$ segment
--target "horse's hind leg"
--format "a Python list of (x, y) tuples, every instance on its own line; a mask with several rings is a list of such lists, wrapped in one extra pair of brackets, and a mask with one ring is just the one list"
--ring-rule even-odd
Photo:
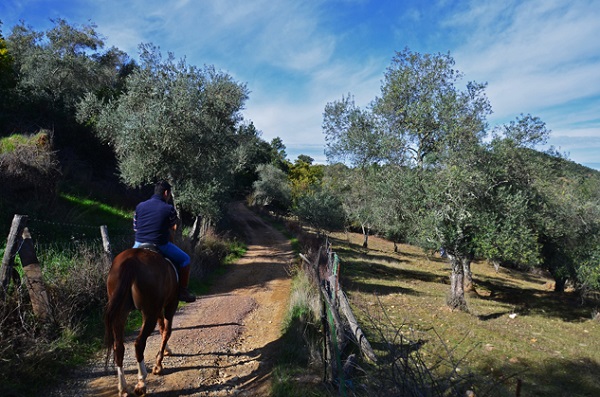
[(113, 346), (114, 360), (116, 367), (117, 365), (118, 388), (120, 396), (128, 396), (127, 385), (123, 369), (124, 354), (125, 350), (124, 343), (124, 330), (127, 313), (120, 315), (113, 326), (112, 330), (114, 338)]
[(147, 339), (154, 329), (156, 324), (157, 319), (156, 316), (148, 316), (144, 315), (144, 317), (141, 331), (136, 339), (134, 344), (135, 346), (136, 358), (138, 366), (138, 382), (134, 390), (135, 394), (140, 395), (144, 395), (146, 392), (146, 385), (145, 381), (147, 376), (147, 371), (144, 359), (144, 355)]
[(115, 340), (114, 355), (115, 363), (117, 367), (118, 388), (119, 392), (119, 396), (128, 396), (127, 385), (123, 370), (124, 348), (124, 344), (122, 339), (120, 340)]

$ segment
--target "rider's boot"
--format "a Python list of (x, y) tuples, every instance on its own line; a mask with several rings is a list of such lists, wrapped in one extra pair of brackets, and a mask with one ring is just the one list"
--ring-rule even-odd
[(190, 303), (195, 301), (196, 297), (189, 292), (188, 287), (190, 275), (191, 266), (189, 265), (179, 269), (179, 300), (185, 302)]

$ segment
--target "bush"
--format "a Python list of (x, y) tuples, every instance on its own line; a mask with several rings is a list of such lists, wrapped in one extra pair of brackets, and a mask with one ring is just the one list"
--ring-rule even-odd
[(54, 198), (61, 173), (59, 163), (56, 152), (52, 150), (52, 145), (50, 134), (44, 130), (37, 134), (29, 137), (21, 135), (14, 135), (0, 140), (0, 183), (3, 187), (3, 194), (13, 198), (26, 199), (30, 198), (47, 200)]
[(324, 230), (333, 231), (343, 230), (346, 221), (344, 212), (340, 199), (331, 192), (324, 189), (320, 189), (315, 191), (305, 193), (298, 198), (297, 205), (293, 212), (301, 221), (320, 231)]
[(74, 252), (61, 250), (41, 252), (39, 258), (43, 265), (42, 272), (50, 303), (50, 318), (45, 322), (40, 322), (32, 313), (31, 303), (26, 289), (22, 283), (9, 287), (7, 298), (0, 305), (0, 395), (35, 395), (46, 388), (62, 370), (76, 362), (80, 362), (89, 356), (90, 346), (101, 345), (101, 313), (106, 301), (105, 280), (109, 264), (102, 253), (87, 246), (81, 246)]
[(213, 232), (209, 230), (192, 249), (190, 238), (185, 238), (180, 247), (187, 252), (191, 254), (191, 276), (197, 280), (203, 280), (219, 266), (225, 259), (230, 252), (228, 242), (224, 239), (219, 237)]

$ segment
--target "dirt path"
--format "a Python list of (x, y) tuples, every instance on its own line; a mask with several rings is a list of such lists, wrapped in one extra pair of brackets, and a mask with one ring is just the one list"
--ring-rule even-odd
[[(232, 209), (236, 213), (235, 220), (247, 236), (248, 250), (245, 256), (231, 266), (225, 275), (218, 279), (209, 294), (182, 308), (175, 315), (172, 335), (169, 344), (174, 354), (164, 358), (164, 376), (151, 375), (151, 368), (160, 343), (157, 331), (149, 338), (145, 354), (146, 365), (150, 372), (147, 379), (148, 395), (163, 397), (188, 396), (268, 396), (270, 392), (270, 373), (277, 352), (282, 322), (287, 308), (291, 280), (286, 270), (292, 258), (291, 247), (285, 237), (239, 203), (234, 205)], [(111, 364), (105, 371), (103, 357), (99, 356), (97, 360), (76, 376), (76, 380), (53, 396), (74, 396), (111, 397), (117, 395), (116, 372)], [(127, 381), (130, 386), (135, 384), (137, 375), (132, 336), (126, 344), (124, 367)]]

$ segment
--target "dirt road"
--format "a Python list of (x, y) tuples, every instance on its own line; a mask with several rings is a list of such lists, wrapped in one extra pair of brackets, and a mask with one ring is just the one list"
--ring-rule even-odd
[[(247, 237), (248, 250), (245, 256), (229, 267), (227, 273), (218, 279), (209, 294), (180, 309), (175, 316), (172, 336), (169, 343), (174, 355), (165, 357), (164, 363), (164, 375), (156, 376), (150, 373), (159, 344), (159, 337), (157, 331), (149, 338), (144, 359), (150, 372), (147, 379), (148, 395), (163, 397), (188, 396), (268, 396), (270, 389), (270, 374), (278, 348), (281, 326), (287, 307), (291, 280), (286, 270), (292, 258), (291, 246), (282, 234), (265, 223), (241, 203), (234, 205), (235, 221)], [(116, 372), (111, 364), (108, 371), (104, 368), (104, 359), (100, 354), (97, 360), (87, 368), (80, 370), (74, 381), (52, 396), (74, 396), (111, 397), (117, 395)], [(127, 381), (130, 386), (135, 384), (137, 376), (133, 345), (134, 335), (127, 339), (124, 367)]]

